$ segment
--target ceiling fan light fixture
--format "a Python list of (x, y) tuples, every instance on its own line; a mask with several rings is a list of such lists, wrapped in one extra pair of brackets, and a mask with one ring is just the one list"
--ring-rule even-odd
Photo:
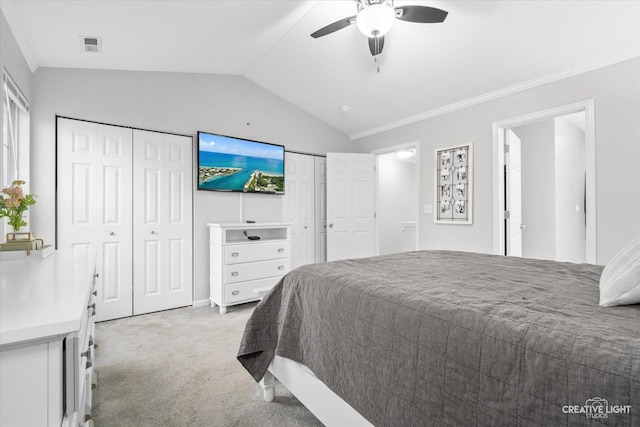
[(383, 4), (373, 4), (361, 10), (358, 14), (356, 19), (356, 23), (361, 32), (368, 37), (382, 37), (389, 31), (395, 19), (395, 12), (393, 8)]

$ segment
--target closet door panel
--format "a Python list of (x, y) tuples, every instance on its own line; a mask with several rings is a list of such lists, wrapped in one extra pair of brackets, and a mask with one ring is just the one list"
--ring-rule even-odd
[(285, 152), (285, 163), (286, 167), (285, 182), (285, 194), (283, 198), (283, 220), (293, 224), (291, 228), (291, 269), (315, 262), (315, 238), (314, 231), (315, 227), (314, 212), (314, 156)]
[(143, 257), (144, 262), (137, 264), (134, 270), (134, 314), (140, 314), (192, 304), (192, 219), (191, 174), (192, 169), (191, 138), (166, 134), (136, 130), (134, 134), (134, 162), (136, 166), (134, 181), (134, 253)]
[(326, 229), (327, 225), (326, 218), (326, 158), (322, 157), (315, 157), (315, 224), (315, 239), (316, 243), (315, 258), (316, 263), (326, 262)]
[(162, 271), (163, 262), (162, 255), (162, 249), (164, 237), (163, 210), (165, 192), (163, 171), (164, 167), (164, 135), (160, 133), (134, 130), (134, 183), (134, 252), (137, 258), (134, 268), (134, 315), (165, 309), (164, 298), (165, 276)]
[[(130, 129), (121, 127), (96, 124), (98, 131), (98, 150), (97, 191), (94, 198), (99, 200), (96, 205), (99, 224), (99, 233), (98, 240), (102, 245), (102, 253), (97, 256), (102, 259), (104, 268), (101, 273), (105, 276), (101, 285), (98, 281), (97, 312), (97, 321), (132, 316), (132, 270), (133, 266), (132, 239), (132, 191), (131, 187), (132, 175), (132, 135)], [(102, 296), (100, 291), (102, 286)]]
[(192, 242), (193, 230), (192, 226), (193, 208), (192, 196), (193, 192), (192, 178), (193, 172), (192, 149), (192, 138), (178, 135), (165, 135), (165, 151), (166, 155), (165, 174), (167, 186), (167, 199), (164, 206), (166, 219), (165, 228), (166, 244), (166, 257), (165, 261), (167, 284), (166, 304), (168, 308), (178, 307), (193, 304), (193, 271)]
[(92, 247), (97, 251), (97, 321), (132, 315), (132, 229), (131, 216), (132, 202), (131, 184), (132, 176), (131, 129), (69, 119), (58, 118), (57, 151), (57, 249)]

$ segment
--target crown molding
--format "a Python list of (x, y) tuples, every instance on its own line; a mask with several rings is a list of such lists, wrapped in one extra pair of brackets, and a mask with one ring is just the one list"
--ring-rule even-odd
[(567, 69), (511, 86), (492, 92), (451, 104), (380, 126), (354, 134), (348, 135), (352, 141), (424, 120), (438, 116), (520, 92), (546, 84), (561, 80), (604, 67), (640, 56), (640, 50), (636, 49), (599, 60), (577, 65)]

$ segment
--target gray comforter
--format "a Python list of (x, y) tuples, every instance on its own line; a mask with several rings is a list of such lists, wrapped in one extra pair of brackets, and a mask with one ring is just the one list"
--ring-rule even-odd
[(603, 267), (448, 251), (422, 251), (394, 255), (310, 265), (291, 271), (256, 308), (245, 329), (237, 358), (258, 382), (275, 354), (305, 364), (331, 389), (376, 426), (475, 425), (640, 425), (640, 305), (607, 308), (598, 306), (598, 281)]

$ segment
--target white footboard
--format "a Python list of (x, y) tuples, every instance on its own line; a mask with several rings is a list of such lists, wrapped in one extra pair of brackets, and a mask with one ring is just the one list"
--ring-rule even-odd
[(337, 426), (372, 427), (372, 424), (332, 391), (323, 383), (305, 366), (286, 358), (275, 356), (264, 378), (260, 383), (263, 388), (265, 401), (270, 402), (274, 399), (275, 393), (274, 387), (279, 383), (283, 385), (308, 409), (326, 426)]

